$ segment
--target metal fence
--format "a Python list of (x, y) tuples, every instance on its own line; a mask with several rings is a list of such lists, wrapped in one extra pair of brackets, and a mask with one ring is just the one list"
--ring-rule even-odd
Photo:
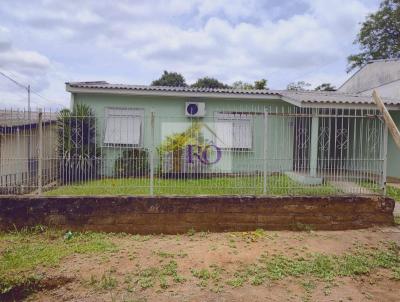
[(161, 195), (238, 194), (249, 195), (312, 195), (343, 194), (381, 194), (385, 192), (386, 172), (387, 130), (378, 112), (374, 110), (348, 109), (303, 109), (287, 106), (283, 107), (245, 106), (238, 108), (216, 108), (202, 117), (192, 117), (137, 108), (106, 108), (101, 112), (96, 112), (84, 106), (79, 106), (72, 111), (48, 112), (0, 111), (0, 193), (5, 194), (92, 195)]

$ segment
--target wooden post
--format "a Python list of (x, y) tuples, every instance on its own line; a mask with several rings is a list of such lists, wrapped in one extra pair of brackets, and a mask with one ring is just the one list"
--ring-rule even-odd
[(376, 91), (374, 90), (372, 94), (374, 100), (378, 108), (381, 112), (383, 115), (384, 120), (393, 138), (393, 139), (397, 146), (400, 151), (400, 132), (397, 127), (395, 123), (389, 113), (383, 102)]
[(37, 170), (38, 176), (38, 194), (41, 195), (42, 193), (42, 169), (43, 149), (43, 114), (41, 110), (39, 110), (38, 121), (38, 172)]

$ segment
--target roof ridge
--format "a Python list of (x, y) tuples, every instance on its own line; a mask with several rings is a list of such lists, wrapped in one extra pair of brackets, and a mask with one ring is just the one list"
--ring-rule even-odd
[(97, 88), (124, 88), (128, 89), (131, 88), (135, 89), (135, 88), (147, 90), (153, 90), (176, 91), (188, 91), (193, 92), (197, 91), (202, 92), (233, 92), (251, 93), (270, 94), (274, 94), (276, 90), (264, 89), (249, 89), (227, 88), (212, 88), (202, 87), (180, 86), (160, 86), (148, 85), (126, 84), (117, 84), (119, 83), (112, 84), (105, 81), (93, 81), (91, 82), (66, 82), (66, 85), (73, 87), (78, 87), (91, 86), (89, 88), (96, 88), (93, 86), (103, 86)]
[[(139, 91), (155, 94), (163, 95), (162, 92), (166, 95), (177, 95), (184, 94), (196, 97), (197, 93), (203, 97), (220, 95), (218, 96), (230, 98), (258, 98), (263, 97), (267, 98), (272, 96), (284, 101), (288, 102), (296, 106), (301, 106), (302, 103), (331, 103), (364, 104), (373, 104), (372, 97), (358, 93), (349, 93), (337, 91), (322, 91), (308, 90), (304, 91), (288, 90), (250, 90), (230, 88), (207, 88), (187, 87), (165, 86), (134, 85), (101, 83), (99, 84), (87, 84), (84, 82), (67, 83), (67, 91), (74, 92), (73, 88), (109, 90), (124, 90)], [(383, 98), (386, 104), (400, 105), (400, 100), (393, 98)], [(79, 90), (74, 91), (79, 93)]]

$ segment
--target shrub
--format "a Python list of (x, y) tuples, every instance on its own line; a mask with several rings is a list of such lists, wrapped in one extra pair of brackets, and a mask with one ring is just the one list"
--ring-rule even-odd
[(127, 150), (124, 150), (119, 158), (116, 159), (114, 165), (114, 173), (115, 177), (136, 177), (141, 176), (148, 175), (149, 171), (148, 153), (147, 150), (139, 149), (131, 149)]
[(95, 178), (97, 174), (97, 157), (99, 152), (96, 147), (96, 121), (92, 110), (86, 105), (76, 104), (72, 111), (65, 109), (60, 112), (57, 120), (58, 132), (58, 153), (60, 161), (59, 168), (59, 180), (64, 183), (86, 180)]

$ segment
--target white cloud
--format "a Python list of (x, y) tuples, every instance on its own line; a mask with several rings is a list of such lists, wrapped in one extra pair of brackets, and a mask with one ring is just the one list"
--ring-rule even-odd
[(32, 69), (45, 69), (49, 67), (50, 63), (48, 59), (44, 56), (34, 51), (28, 51), (11, 48), (3, 51), (0, 50), (0, 67), (6, 69), (19, 69), (23, 70), (28, 71)]
[[(18, 49), (12, 45), (10, 38), (10, 32), (7, 28), (3, 27), (0, 30), (0, 70), (20, 83), (25, 86), (29, 84), (33, 85), (39, 89), (45, 87), (49, 81), (47, 72), (51, 65), (49, 59), (45, 56), (35, 51)], [(19, 105), (22, 99), (22, 103), (26, 105), (26, 91), (21, 87), (17, 85), (5, 77), (1, 76), (0, 83), (0, 105), (4, 105), (8, 106), (13, 105)], [(25, 95), (25, 97), (21, 97), (21, 95)]]
[(320, 82), (331, 81), (336, 85), (345, 77), (345, 57), (354, 51), (353, 40), (365, 15), (378, 7), (379, 0), (300, 0), (290, 1), (270, 0), (266, 1), (246, 0), (175, 0), (133, 1), (125, 0), (117, 1), (110, 6), (110, 2), (103, 0), (82, 0), (77, 7), (76, 2), (43, 0), (44, 1), (14, 2), (0, 5), (1, 26), (8, 28), (8, 33), (0, 29), (8, 40), (0, 41), (0, 67), (7, 68), (25, 80), (37, 79), (35, 83), (42, 92), (53, 95), (68, 104), (68, 95), (64, 90), (64, 82), (71, 80), (118, 80), (122, 82), (147, 84), (164, 70), (182, 72), (189, 82), (206, 75), (216, 77), (226, 82), (232, 82), (236, 80), (253, 81), (262, 77), (268, 78), (271, 88), (284, 88), (287, 83), (298, 80), (307, 80), (316, 85)]

